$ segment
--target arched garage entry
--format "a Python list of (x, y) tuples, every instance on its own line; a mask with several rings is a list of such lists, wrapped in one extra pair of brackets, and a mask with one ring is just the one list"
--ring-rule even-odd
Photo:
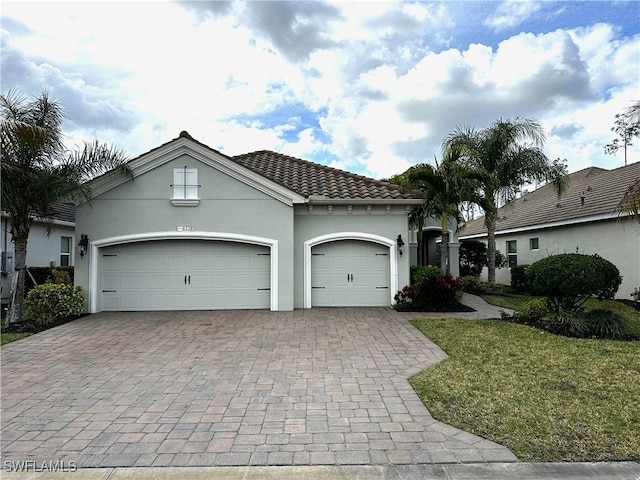
[(387, 306), (392, 304), (398, 283), (397, 275), (398, 263), (395, 240), (372, 234), (359, 232), (341, 232), (317, 237), (304, 242), (304, 308), (315, 306)]
[(89, 311), (93, 313), (104, 310), (182, 310), (252, 308), (278, 309), (278, 240), (245, 235), (214, 232), (154, 232), (96, 240), (91, 243), (89, 274)]

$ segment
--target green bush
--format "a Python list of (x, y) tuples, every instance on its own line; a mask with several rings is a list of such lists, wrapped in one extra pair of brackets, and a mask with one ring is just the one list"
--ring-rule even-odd
[(482, 282), (478, 278), (474, 276), (469, 275), (467, 276), (461, 277), (462, 291), (473, 295), (483, 295), (486, 291), (486, 284)]
[(511, 286), (515, 292), (522, 293), (528, 291), (526, 280), (526, 271), (530, 265), (526, 264), (521, 264), (515, 266), (511, 268)]
[(413, 302), (416, 306), (420, 306), (430, 308), (441, 308), (454, 306), (460, 302), (462, 291), (462, 283), (460, 279), (452, 277), (452, 275), (448, 274), (447, 275), (427, 278), (413, 286)]
[[(37, 285), (41, 285), (54, 280), (54, 283), (59, 283), (54, 278), (59, 272), (63, 272), (67, 274), (70, 284), (73, 284), (74, 278), (74, 266), (65, 266), (63, 267), (29, 267), (29, 272), (33, 277)], [(27, 274), (25, 278), (25, 287), (27, 292), (36, 286), (31, 279), (31, 277)]]
[(588, 255), (574, 253), (549, 256), (534, 263), (526, 270), (526, 281), (533, 294), (547, 297), (549, 302), (558, 318), (566, 312), (574, 311), (580, 308), (588, 298), (595, 296), (599, 299), (613, 298), (621, 283), (622, 279), (616, 266), (607, 260), (597, 255)]
[(485, 243), (477, 240), (464, 240), (460, 242), (459, 254), (460, 266), (460, 273), (461, 277), (465, 277), (470, 276), (475, 277), (479, 277), (483, 268), (487, 262), (487, 247)]
[(411, 267), (410, 271), (411, 281), (414, 285), (422, 282), (428, 279), (432, 279), (437, 278), (442, 276), (443, 274), (442, 270), (438, 267), (429, 265), (430, 266), (417, 266)]
[(630, 322), (625, 317), (618, 313), (608, 309), (600, 308), (585, 312), (584, 315), (587, 325), (588, 331), (586, 336), (605, 339), (618, 340), (633, 340), (637, 339), (631, 328)]
[(32, 289), (28, 294), (25, 300), (25, 320), (41, 326), (48, 325), (58, 320), (78, 315), (84, 312), (84, 296), (82, 287), (61, 283), (57, 284), (51, 283), (45, 283)]
[(583, 338), (589, 336), (589, 327), (582, 310), (562, 310), (559, 312), (554, 312), (544, 318), (544, 328), (549, 332), (570, 337), (574, 337)]
[(538, 325), (542, 322), (543, 318), (549, 313), (546, 300), (542, 298), (534, 298), (523, 303), (514, 314), (519, 323)]

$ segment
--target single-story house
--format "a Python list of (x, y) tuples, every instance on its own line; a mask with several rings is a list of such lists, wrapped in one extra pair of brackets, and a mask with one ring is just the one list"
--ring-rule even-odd
[(397, 291), (409, 282), (410, 265), (408, 211), (422, 201), (418, 192), (404, 192), (394, 185), (270, 151), (260, 151), (229, 157), (183, 133), (174, 139), (128, 162), (134, 179), (109, 172), (91, 181), (95, 197), (92, 205), (78, 204), (76, 212), (76, 236), (87, 235), (86, 256), (76, 254), (75, 283), (84, 287), (88, 297), (88, 312), (131, 310), (266, 309), (284, 311), (300, 308), (339, 306), (390, 306)]
[[(26, 262), (28, 267), (61, 266), (74, 266), (75, 252), (75, 206), (71, 204), (60, 203), (55, 205), (55, 212), (48, 226), (42, 219), (35, 218), (31, 227), (28, 241)], [(8, 304), (11, 297), (11, 287), (14, 268), (14, 246), (12, 240), (10, 218), (2, 211), (1, 218), (0, 249), (1, 253), (0, 276), (1, 301), (3, 305)]]
[[(510, 267), (519, 264), (530, 264), (548, 255), (567, 253), (597, 254), (615, 264), (624, 278), (616, 297), (628, 300), (635, 289), (640, 288), (640, 224), (627, 216), (620, 217), (615, 210), (624, 193), (634, 181), (640, 177), (640, 162), (610, 170), (596, 167), (585, 168), (569, 175), (569, 184), (567, 190), (559, 199), (551, 185), (546, 185), (522, 196), (499, 209), (496, 233), (496, 248), (507, 256), (509, 267), (496, 270), (496, 283), (510, 284)], [(487, 234), (483, 216), (468, 223), (460, 233), (460, 240), (472, 239), (486, 241)], [(486, 280), (486, 268), (483, 274)]]

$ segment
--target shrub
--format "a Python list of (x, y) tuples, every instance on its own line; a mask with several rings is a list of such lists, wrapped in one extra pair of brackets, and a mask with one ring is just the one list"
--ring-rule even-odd
[(462, 285), (462, 290), (467, 293), (474, 295), (483, 295), (486, 291), (486, 284), (480, 281), (478, 277), (472, 276), (465, 276), (460, 278)]
[(519, 323), (538, 325), (540, 325), (543, 319), (549, 312), (546, 300), (542, 298), (535, 298), (522, 303), (522, 304), (515, 313), (515, 317)]
[[(29, 267), (29, 272), (33, 277), (38, 286), (53, 280), (54, 284), (59, 282), (55, 280), (54, 276), (62, 272), (66, 273), (70, 284), (73, 284), (74, 278), (74, 266), (66, 266), (62, 267)], [(27, 292), (36, 286), (31, 279), (31, 277), (27, 274), (25, 278), (25, 287)]]
[(565, 336), (583, 338), (588, 336), (589, 328), (586, 320), (584, 316), (584, 312), (580, 310), (560, 310), (562, 311), (550, 313), (544, 320), (544, 328), (549, 332)]
[(549, 256), (534, 263), (526, 270), (526, 281), (530, 287), (533, 294), (546, 296), (552, 306), (556, 316), (560, 316), (565, 312), (577, 310), (590, 297), (595, 296), (599, 299), (613, 298), (621, 283), (622, 279), (616, 266), (610, 262), (597, 255), (588, 255), (574, 253)]
[(437, 277), (430, 277), (414, 285), (414, 292), (413, 303), (418, 306), (422, 306), (430, 308), (439, 308), (453, 306), (460, 302), (462, 291), (462, 283), (459, 278), (455, 278), (450, 274)]
[(442, 270), (436, 266), (429, 265), (427, 266), (417, 266), (411, 267), (410, 276), (411, 274), (411, 280), (413, 284), (418, 284), (428, 279), (432, 279), (437, 278), (442, 276), (443, 274)]
[(522, 293), (528, 291), (528, 287), (526, 283), (526, 272), (529, 266), (528, 264), (520, 264), (522, 265), (517, 265), (511, 268), (511, 286), (515, 292)]
[(401, 291), (397, 292), (394, 298), (397, 304), (404, 305), (412, 302), (414, 294), (413, 287), (412, 285), (406, 285)]
[[(474, 276), (479, 277), (484, 267), (488, 265), (487, 247), (484, 242), (473, 240), (464, 240), (460, 242), (459, 256), (460, 258), (460, 272), (461, 276)], [(507, 264), (507, 258), (498, 250), (496, 250), (495, 260), (496, 268), (504, 268)]]
[(583, 314), (587, 324), (587, 336), (606, 339), (617, 340), (633, 340), (637, 339), (631, 328), (629, 321), (623, 315), (608, 309), (601, 308), (588, 311)]
[(58, 320), (78, 315), (84, 311), (84, 296), (82, 287), (61, 283), (57, 284), (49, 283), (45, 283), (32, 289), (28, 294), (25, 300), (25, 320), (33, 322), (37, 325), (43, 326), (48, 325)]
[(460, 264), (460, 275), (463, 277), (470, 276), (475, 277), (479, 277), (483, 268), (487, 262), (487, 247), (485, 243), (475, 240), (464, 240), (460, 242), (459, 254)]

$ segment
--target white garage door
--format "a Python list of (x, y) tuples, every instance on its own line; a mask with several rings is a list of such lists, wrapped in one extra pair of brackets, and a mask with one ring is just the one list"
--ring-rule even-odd
[(342, 240), (317, 245), (312, 248), (311, 266), (312, 306), (390, 306), (390, 276), (389, 247), (371, 242), (351, 240)]
[(174, 240), (168, 241), (151, 241), (119, 245), (101, 249), (100, 268), (100, 286), (103, 310), (197, 310), (220, 309), (268, 309), (270, 305), (270, 251), (268, 247), (221, 241)]

